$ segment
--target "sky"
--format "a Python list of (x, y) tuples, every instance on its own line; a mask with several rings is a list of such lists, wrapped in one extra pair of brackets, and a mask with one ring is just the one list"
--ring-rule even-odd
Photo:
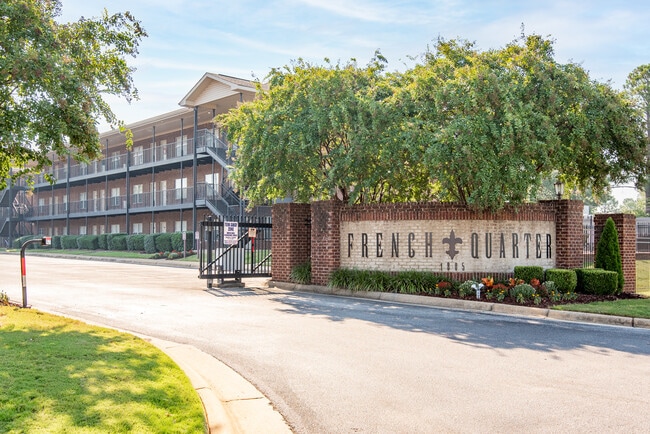
[(220, 73), (247, 79), (264, 78), (272, 68), (279, 68), (300, 58), (319, 65), (327, 58), (334, 62), (356, 59), (359, 65), (367, 65), (377, 49), (387, 58), (389, 71), (408, 69), (438, 38), (472, 40), (480, 50), (498, 49), (525, 33), (551, 37), (555, 42), (555, 59), (561, 63), (576, 62), (589, 72), (591, 78), (603, 82), (611, 81), (613, 87), (621, 89), (629, 73), (636, 67), (650, 62), (650, 3), (646, 0), (372, 0), (62, 0), (62, 21), (76, 21), (82, 16), (87, 18), (99, 16), (105, 7), (109, 13), (129, 11), (141, 22), (149, 36), (142, 41), (138, 56), (129, 62), (136, 70), (133, 76), (140, 99), (131, 103), (114, 98), (106, 98), (116, 115), (128, 124), (178, 109), (178, 103), (206, 72)]

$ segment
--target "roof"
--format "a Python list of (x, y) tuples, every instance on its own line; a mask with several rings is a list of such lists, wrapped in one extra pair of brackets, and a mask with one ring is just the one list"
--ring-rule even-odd
[(233, 77), (221, 74), (210, 73), (206, 73), (185, 96), (178, 104), (184, 107), (193, 107), (245, 92), (250, 93), (256, 93), (256, 88), (255, 83), (249, 80)]

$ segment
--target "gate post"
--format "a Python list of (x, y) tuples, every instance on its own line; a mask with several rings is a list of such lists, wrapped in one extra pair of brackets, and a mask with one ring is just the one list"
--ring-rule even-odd
[[(213, 232), (211, 224), (206, 224), (206, 246), (207, 252), (208, 275), (211, 275), (213, 272), (212, 260), (213, 238)], [(212, 278), (207, 278), (207, 288), (211, 290), (213, 282)], [(207, 223), (212, 223), (213, 220), (211, 215), (207, 216)]]

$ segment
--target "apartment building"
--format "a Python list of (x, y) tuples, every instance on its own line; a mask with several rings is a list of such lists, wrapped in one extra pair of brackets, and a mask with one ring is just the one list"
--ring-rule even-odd
[[(79, 163), (71, 159), (55, 159), (48, 171), (57, 179), (53, 186), (40, 174), (31, 189), (21, 182), (0, 192), (0, 240), (5, 245), (19, 236), (29, 234), (50, 236), (113, 233), (160, 233), (187, 230), (196, 232), (200, 221), (208, 214), (224, 216), (244, 215), (245, 204), (234, 191), (228, 177), (228, 167), (231, 161), (226, 135), (213, 122), (215, 116), (254, 98), (256, 90), (253, 82), (219, 74), (206, 73), (180, 101), (180, 109), (126, 126), (133, 132), (133, 145), (130, 150), (126, 148), (124, 135), (116, 130), (102, 133), (103, 157), (88, 164)], [(269, 210), (259, 209), (255, 213), (264, 213)]]

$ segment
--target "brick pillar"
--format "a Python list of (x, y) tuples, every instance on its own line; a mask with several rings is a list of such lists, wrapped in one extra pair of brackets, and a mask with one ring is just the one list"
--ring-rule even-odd
[(328, 283), (330, 274), (340, 266), (340, 211), (342, 203), (336, 200), (322, 201), (312, 203), (312, 216), (311, 239), (312, 252), (311, 275), (312, 283), (318, 285), (325, 285)]
[(622, 262), (622, 266), (624, 278), (624, 283), (623, 292), (636, 293), (636, 217), (631, 214), (600, 214), (595, 216), (594, 221), (595, 242), (597, 246), (607, 218), (611, 217), (614, 221), (617, 230)]
[(556, 226), (556, 267), (565, 269), (582, 268), (584, 262), (583, 243), (583, 202), (578, 200), (560, 200), (555, 202), (556, 214), (555, 222)]
[(309, 204), (287, 203), (273, 204), (272, 211), (272, 240), (273, 246), (272, 267), (272, 280), (290, 282), (290, 273), (293, 268), (310, 260), (311, 250), (311, 234), (310, 228), (311, 208)]

